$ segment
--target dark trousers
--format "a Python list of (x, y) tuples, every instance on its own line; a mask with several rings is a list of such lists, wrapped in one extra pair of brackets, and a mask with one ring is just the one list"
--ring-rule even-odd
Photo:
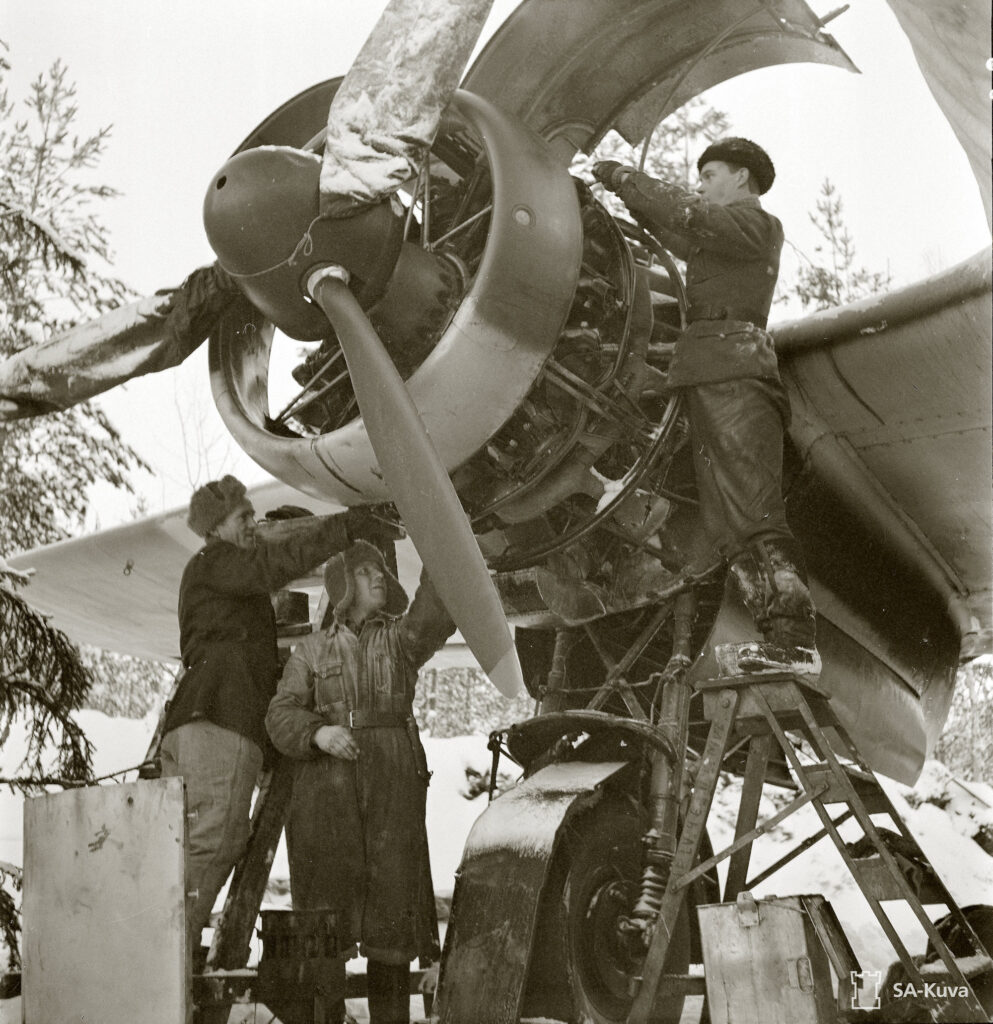
[(409, 964), (387, 964), (370, 958), (367, 962), (367, 994), (370, 1017), (370, 1024), (410, 1024), (410, 1002), (409, 987), (410, 981)]
[(812, 645), (814, 641), (814, 614), (801, 553), (789, 528), (782, 493), (783, 434), (789, 419), (789, 400), (779, 380), (767, 378), (744, 378), (723, 382), (701, 384), (684, 388), (702, 522), (715, 551), (728, 560), (732, 577), (745, 603), (767, 640), (788, 645)]

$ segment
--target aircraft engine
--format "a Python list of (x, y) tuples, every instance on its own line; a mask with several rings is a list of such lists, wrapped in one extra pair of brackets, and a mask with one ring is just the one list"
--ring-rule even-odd
[[(486, 566), (458, 591), (463, 598), (494, 582), (502, 610), (516, 627), (514, 641), (524, 680), (545, 710), (587, 707), (607, 676), (640, 681), (634, 694), (611, 689), (596, 709), (630, 716), (651, 715), (653, 681), (680, 649), (696, 679), (714, 675), (713, 645), (754, 638), (754, 623), (724, 586), (702, 535), (684, 422), (665, 378), (672, 343), (681, 324), (678, 279), (671, 260), (638, 226), (613, 218), (567, 169), (577, 150), (588, 151), (611, 126), (628, 139), (643, 138), (663, 115), (711, 84), (770, 63), (807, 60), (853, 69), (850, 61), (803, 3), (785, 20), (722, 8), (720, 31), (690, 8), (631, 0), (629, 20), (594, 0), (580, 5), (589, 18), (565, 33), (552, 0), (525, 4), (488, 45), (443, 114), (428, 157), (398, 191), (330, 227), (318, 215), (317, 154), (327, 147), (320, 130), (341, 80), (324, 82), (294, 97), (256, 128), (210, 184), (205, 212), (209, 236), (213, 206), (262, 201), (240, 174), (270, 160), (297, 161), (301, 173), (257, 176), (269, 190), (293, 178), (297, 191), (267, 220), (246, 209), (238, 225), (263, 231), (240, 264), (215, 251), (243, 295), (217, 320), (210, 348), (212, 386), (220, 413), (239, 444), (276, 478), (316, 496), (350, 505), (400, 499), (366, 431), (339, 339), (307, 303), (303, 276), (317, 264), (343, 262), (352, 273), (351, 289), (397, 368), (466, 513)], [(924, 706), (947, 707), (963, 627), (939, 567), (865, 485), (852, 489), (864, 470), (822, 439), (827, 428), (807, 408), (810, 393), (839, 393), (838, 373), (812, 348), (784, 353), (787, 390), (802, 368), (819, 382), (790, 392), (798, 408), (783, 467), (788, 514), (805, 551), (816, 605), (823, 676), (856, 739), (872, 751), (872, 767), (898, 778), (913, 779), (930, 741)], [(297, 295), (293, 315), (275, 315), (265, 294), (270, 274)], [(413, 449), (388, 417), (372, 434), (404, 453)], [(679, 595), (690, 589), (696, 606), (677, 627)], [(432, 492), (408, 466), (400, 475), (426, 500)], [(284, 395), (273, 384), (291, 363), (293, 388)], [(436, 562), (460, 577), (459, 561), (444, 550)], [(887, 579), (894, 581), (883, 602), (874, 597)], [(296, 341), (277, 337), (269, 315)], [(868, 715), (863, 695), (878, 695)]]
[[(509, 611), (520, 625), (573, 625), (653, 602), (679, 579), (696, 544), (691, 471), (675, 458), (687, 438), (677, 399), (666, 387), (666, 367), (681, 323), (678, 274), (670, 257), (636, 226), (617, 222), (539, 136), (477, 96), (460, 92), (448, 112), (424, 170), (403, 192), (391, 227), (370, 226), (370, 234), (400, 232), (396, 256), (386, 243), (364, 243), (369, 252), (388, 252), (389, 279), (370, 263), (368, 280), (354, 287), (400, 373), (451, 476)], [(278, 348), (271, 326), (245, 305), (227, 314), (211, 344), (212, 379), (219, 410), (232, 433), (249, 454), (276, 476), (318, 497), (353, 504), (387, 499), (335, 334), (301, 302), (299, 318), (285, 328), (313, 345), (291, 373), (301, 388), (278, 415), (271, 414), (266, 382)], [(252, 160), (271, 161), (274, 150), (247, 145), (220, 171), (209, 189), (204, 218), (212, 240), (229, 207), (257, 191)], [(266, 309), (264, 268), (231, 266), (215, 242), (225, 268), (239, 278), (257, 308)], [(316, 190), (317, 158), (302, 173), (301, 193)], [(314, 230), (312, 262), (324, 242)], [(282, 126), (269, 123), (263, 134), (271, 140)]]

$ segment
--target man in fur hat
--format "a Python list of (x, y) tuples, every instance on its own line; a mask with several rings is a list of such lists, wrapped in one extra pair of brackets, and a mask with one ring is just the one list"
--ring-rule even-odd
[(780, 221), (763, 209), (758, 197), (771, 187), (776, 172), (764, 149), (745, 138), (726, 138), (708, 146), (697, 161), (700, 183), (696, 193), (612, 161), (598, 163), (592, 171), (663, 244), (686, 263), (687, 327), (677, 342), (669, 371), (669, 385), (682, 389), (689, 419), (701, 514), (710, 541), (730, 565), (731, 575), (765, 639), (733, 651), (738, 670), (789, 668), (813, 675), (821, 670), (815, 643), (815, 620), (801, 552), (787, 524), (782, 492), (783, 432), (789, 421), (789, 402), (779, 376), (776, 353), (766, 326), (778, 273), (784, 234)]
[(179, 591), (180, 646), (185, 672), (167, 711), (160, 750), (163, 775), (184, 777), (189, 818), (187, 873), (187, 891), (195, 894), (188, 909), (187, 927), (194, 956), (220, 888), (245, 850), (249, 834), (251, 797), (268, 741), (263, 721), (279, 675), (276, 624), (270, 594), (306, 573), (359, 538), (392, 542), (402, 532), (358, 509), (331, 516), (303, 515), (257, 535), (254, 509), (241, 482), (229, 474), (198, 489), (192, 496), (187, 525), (206, 542), (185, 567)]
[(437, 936), (425, 824), (425, 800), (429, 774), (412, 709), (418, 670), (456, 629), (425, 573), (412, 604), (374, 546), (359, 542), (327, 563), (324, 580), (333, 610), (327, 628), (302, 640), (289, 658), (265, 721), (276, 749), (297, 760), (287, 831), (293, 909), (337, 909), (343, 942), (359, 942), (366, 957), (369, 1007), (372, 1024), (409, 1024), (409, 962), (416, 956), (423, 961), (437, 958)]

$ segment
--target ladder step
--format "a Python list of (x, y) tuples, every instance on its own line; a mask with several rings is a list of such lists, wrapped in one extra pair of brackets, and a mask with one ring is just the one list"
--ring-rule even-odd
[[(880, 902), (907, 899), (880, 855), (853, 859), (854, 873), (860, 886), (867, 895)], [(914, 863), (894, 852), (895, 858), (912, 890), (921, 904), (945, 904), (946, 898), (930, 866)]]
[[(993, 959), (983, 954), (974, 954), (970, 956), (958, 956), (953, 958), (956, 965), (966, 979), (971, 980), (993, 969)], [(919, 964), (918, 968), (925, 982), (947, 983), (951, 980), (945, 964), (939, 960)]]
[[(769, 731), (763, 708), (768, 706), (783, 729), (794, 730), (804, 726), (800, 709), (805, 703), (821, 728), (835, 727), (837, 721), (830, 707), (827, 694), (799, 680), (791, 673), (770, 673), (734, 677), (720, 677), (695, 683), (694, 688), (703, 694), (704, 718), (712, 721), (718, 712), (718, 698), (722, 690), (739, 690), (741, 695), (736, 720), (737, 731), (744, 733), (763, 733)], [(753, 694), (761, 692), (763, 702), (758, 701)]]
[[(888, 812), (889, 802), (875, 777), (870, 773), (865, 772), (853, 765), (841, 765), (851, 782), (859, 799), (869, 814)], [(803, 767), (805, 773), (815, 787), (826, 786), (826, 790), (819, 798), (823, 804), (848, 803), (848, 796), (843, 786), (826, 762)]]

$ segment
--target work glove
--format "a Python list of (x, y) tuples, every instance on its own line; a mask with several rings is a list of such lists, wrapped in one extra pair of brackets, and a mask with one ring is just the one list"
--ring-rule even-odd
[(634, 173), (636, 169), (611, 160), (597, 162), (592, 169), (592, 175), (610, 191), (615, 191), (620, 188), (630, 175)]
[(406, 535), (404, 530), (387, 511), (388, 506), (378, 505), (351, 509), (341, 514), (350, 542), (364, 540), (377, 545), (382, 545), (403, 539)]

